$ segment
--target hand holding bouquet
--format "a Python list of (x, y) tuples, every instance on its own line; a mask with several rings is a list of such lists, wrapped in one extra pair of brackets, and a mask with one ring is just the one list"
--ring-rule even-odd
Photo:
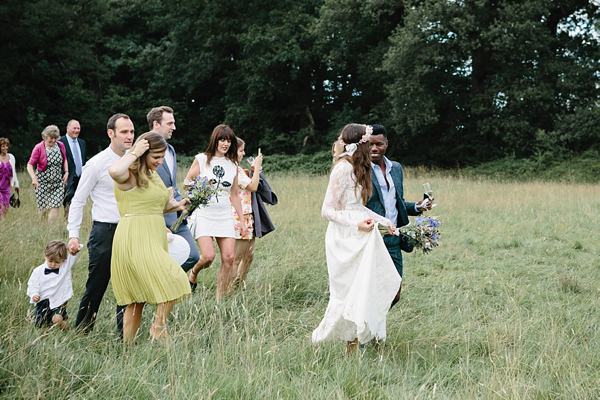
[(190, 201), (175, 222), (170, 228), (172, 232), (177, 232), (183, 220), (197, 208), (199, 207), (208, 205), (212, 197), (218, 195), (220, 189), (216, 188), (213, 181), (205, 177), (197, 176), (197, 177), (185, 182), (183, 186), (184, 193)]
[[(415, 223), (409, 223), (408, 225), (394, 229), (394, 235), (399, 236), (406, 236), (413, 246), (416, 248), (422, 249), (425, 254), (433, 250), (433, 248), (438, 246), (441, 233), (439, 229), (442, 223), (437, 216), (433, 216), (429, 217), (421, 217), (415, 218)], [(379, 231), (381, 232), (382, 236), (389, 233), (389, 226), (379, 225)]]

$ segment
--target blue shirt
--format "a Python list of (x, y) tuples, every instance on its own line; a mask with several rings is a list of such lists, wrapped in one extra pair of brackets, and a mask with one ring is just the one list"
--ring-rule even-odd
[[(396, 227), (398, 215), (396, 193), (394, 182), (391, 175), (391, 170), (393, 166), (392, 162), (384, 156), (383, 160), (386, 167), (385, 179), (382, 170), (379, 165), (372, 163), (372, 167), (382, 192), (384, 207), (385, 205), (385, 217), (391, 221)], [(419, 212), (416, 203), (414, 208), (417, 213)], [(386, 182), (386, 178), (390, 186), (388, 190)]]
[[(384, 206), (385, 206), (385, 217), (391, 221), (396, 227), (397, 223), (398, 211), (396, 205), (397, 202), (396, 197), (396, 192), (394, 182), (391, 176), (392, 162), (384, 156), (383, 160), (386, 167), (385, 178), (381, 168), (379, 165), (372, 163), (372, 167), (377, 178), (382, 193)], [(391, 186), (388, 189), (387, 183)]]

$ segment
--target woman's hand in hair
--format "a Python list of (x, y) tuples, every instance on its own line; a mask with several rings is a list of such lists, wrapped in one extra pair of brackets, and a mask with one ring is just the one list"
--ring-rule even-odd
[(137, 142), (133, 148), (132, 147), (131, 153), (134, 153), (138, 158), (142, 156), (149, 148), (149, 144), (148, 140), (144, 139), (142, 139)]

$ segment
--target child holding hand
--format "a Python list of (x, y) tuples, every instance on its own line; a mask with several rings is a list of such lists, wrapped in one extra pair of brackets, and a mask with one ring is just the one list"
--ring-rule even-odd
[(80, 253), (76, 255), (69, 254), (65, 243), (56, 240), (50, 242), (44, 252), (46, 262), (34, 269), (28, 282), (27, 294), (30, 298), (32, 304), (36, 304), (35, 317), (35, 327), (44, 327), (56, 325), (63, 330), (68, 330), (66, 306), (69, 299), (73, 296), (72, 281), (72, 268), (76, 262)]

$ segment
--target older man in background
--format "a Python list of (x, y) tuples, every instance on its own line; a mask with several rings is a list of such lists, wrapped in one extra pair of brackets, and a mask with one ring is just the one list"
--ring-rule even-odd
[(77, 188), (82, 174), (82, 169), (86, 162), (86, 144), (84, 140), (79, 139), (80, 131), (80, 124), (77, 120), (71, 119), (67, 125), (67, 135), (60, 138), (59, 140), (65, 145), (67, 162), (69, 170), (63, 203), (65, 210), (65, 218), (68, 219), (68, 215), (70, 204)]

